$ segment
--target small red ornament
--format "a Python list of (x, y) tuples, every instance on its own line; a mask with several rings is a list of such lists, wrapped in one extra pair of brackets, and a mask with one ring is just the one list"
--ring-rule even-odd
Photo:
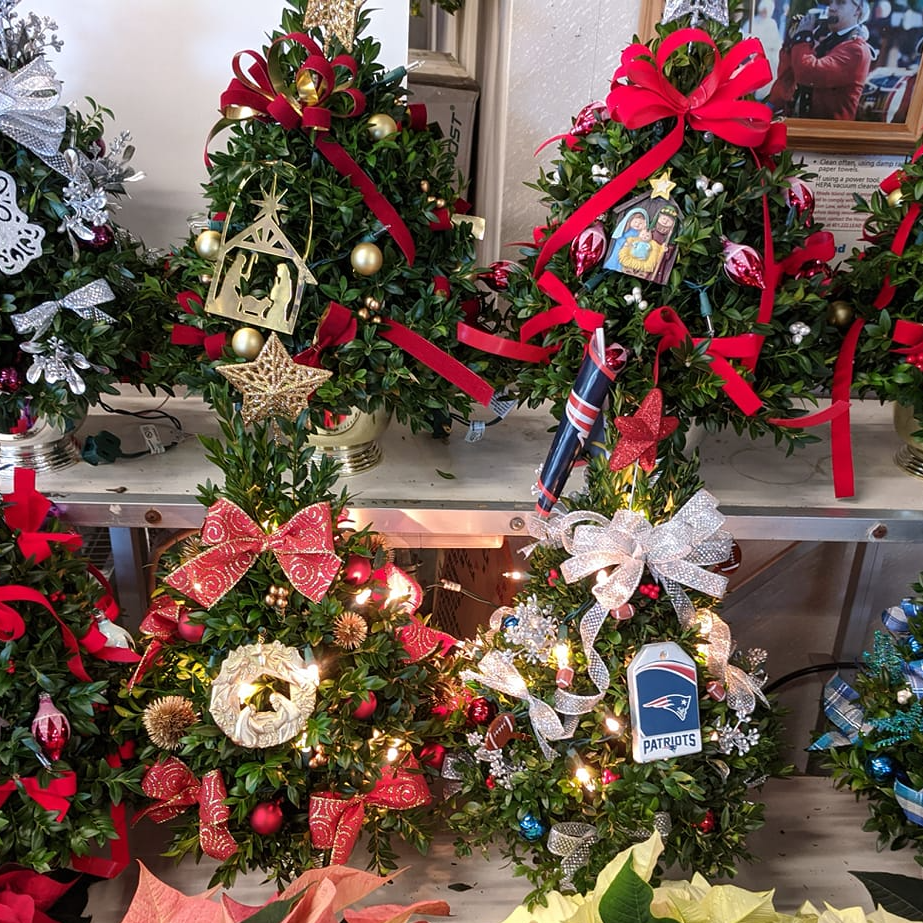
[(581, 276), (588, 270), (593, 268), (602, 260), (607, 248), (608, 240), (602, 224), (597, 221), (579, 233), (570, 246), (570, 254), (577, 276)]
[(712, 699), (718, 702), (724, 701), (727, 695), (727, 691), (723, 683), (716, 680), (711, 680), (706, 685), (706, 692)]
[(485, 784), (488, 789), (493, 790), (496, 785), (496, 781), (492, 776), (488, 776), (485, 780)]
[(746, 285), (762, 289), (765, 285), (763, 261), (759, 253), (752, 247), (725, 239), (723, 243), (724, 255), (724, 270), (728, 277), (737, 284)]
[(353, 716), (358, 720), (367, 720), (373, 715), (377, 706), (377, 698), (372, 690), (368, 690), (368, 699), (363, 699), (353, 711)]
[(582, 108), (575, 118), (570, 134), (576, 136), (584, 136), (588, 134), (602, 121), (609, 119), (609, 109), (604, 101), (593, 101)]
[(660, 593), (660, 587), (656, 584), (645, 583), (647, 584), (640, 584), (638, 588), (638, 592), (652, 600), (658, 600)]
[(39, 706), (31, 725), (31, 731), (35, 739), (42, 748), (46, 756), (53, 762), (58, 760), (70, 736), (70, 726), (67, 718), (54, 704), (49, 693), (40, 693), (39, 698)]
[(11, 366), (0, 369), (0, 392), (7, 393), (16, 393), (22, 388), (22, 374), (14, 367)]
[(85, 240), (80, 239), (78, 242), (79, 246), (83, 249), (95, 252), (101, 252), (106, 250), (111, 247), (114, 241), (114, 234), (112, 228), (107, 224), (93, 227), (93, 234), (92, 238)]
[(266, 836), (276, 834), (282, 826), (284, 817), (281, 807), (275, 802), (264, 802), (256, 805), (249, 818), (249, 822), (255, 833)]
[(420, 751), (419, 760), (422, 764), (431, 766), (437, 770), (441, 770), (446, 754), (446, 749), (442, 744), (430, 743), (423, 746)]
[(694, 826), (704, 833), (709, 833), (715, 830), (716, 824), (716, 818), (713, 810), (709, 808), (706, 812), (704, 818)]
[(616, 374), (619, 374), (625, 367), (631, 355), (631, 351), (618, 343), (614, 343), (606, 347), (604, 355), (604, 360), (607, 367)]
[(479, 726), (490, 724), (497, 715), (497, 706), (485, 698), (479, 697), (472, 700), (469, 704), (466, 710), (466, 717), (470, 725)]
[(790, 185), (786, 192), (786, 196), (789, 206), (796, 211), (799, 217), (805, 216), (805, 223), (810, 226), (815, 204), (815, 198), (812, 188), (799, 177), (790, 177), (785, 181)]
[(821, 277), (822, 285), (825, 286), (831, 282), (833, 278), (833, 270), (829, 264), (821, 260), (815, 259), (804, 261), (799, 269), (795, 272), (794, 277), (799, 280), (815, 278), (813, 277), (817, 276)]
[(518, 268), (516, 264), (510, 261), (503, 260), (492, 263), (487, 271), (479, 274), (478, 279), (484, 283), (488, 288), (495, 292), (501, 292), (506, 290), (509, 285), (509, 277), (510, 273)]
[[(193, 614), (189, 610), (183, 609), (178, 617), (177, 626), (177, 634), (184, 640), (190, 643), (199, 643), (204, 635), (206, 626), (196, 621), (192, 621), (189, 617)], [(205, 613), (196, 612), (195, 615), (201, 615)]]
[(633, 617), (635, 613), (635, 607), (630, 603), (627, 602), (616, 608), (610, 611), (610, 615), (617, 620), (621, 621), (625, 621)]
[(548, 586), (553, 587), (555, 586), (560, 577), (559, 571), (555, 568), (551, 568), (549, 571), (547, 581)]
[(356, 554), (351, 554), (347, 560), (344, 570), (344, 580), (348, 583), (355, 586), (359, 586), (367, 583), (371, 576), (372, 572), (372, 564), (371, 559), (365, 556)]
[(651, 472), (655, 468), (658, 443), (672, 433), (678, 425), (678, 418), (673, 416), (662, 416), (662, 392), (657, 388), (653, 388), (642, 401), (634, 415), (615, 417), (613, 424), (620, 434), (618, 442), (610, 455), (609, 466), (610, 470), (617, 471), (636, 461), (647, 472)]
[(620, 775), (607, 768), (602, 771), (601, 776), (602, 785), (608, 785), (622, 777)]

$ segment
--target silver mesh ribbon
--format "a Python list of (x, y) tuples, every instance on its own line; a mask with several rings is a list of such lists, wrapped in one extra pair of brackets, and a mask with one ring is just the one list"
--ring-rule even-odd
[(580, 625), (580, 634), (584, 652), (588, 664), (587, 671), (589, 677), (599, 691), (598, 695), (577, 695), (558, 688), (555, 693), (554, 706), (556, 711), (570, 717), (563, 722), (572, 735), (576, 728), (577, 716), (590, 712), (604, 697), (608, 689), (610, 677), (608, 669), (594, 646), (596, 638), (608, 615), (608, 611), (596, 602), (584, 615)]
[(447, 799), (461, 790), (464, 776), (460, 765), (472, 762), (471, 757), (464, 753), (446, 753), (440, 774), (444, 781), (443, 790), (443, 796)]
[(762, 685), (760, 681), (742, 669), (727, 662), (733, 651), (733, 641), (730, 628), (716, 613), (710, 610), (698, 614), (712, 623), (707, 635), (707, 670), (727, 687), (727, 703), (741, 718), (751, 715), (754, 710), (757, 699), (768, 706), (768, 702), (762, 691)]
[(56, 164), (59, 148), (66, 128), (66, 112), (64, 107), (59, 105), (60, 84), (55, 78), (54, 71), (43, 56), (38, 56), (14, 72), (0, 67), (0, 131), (41, 157), (56, 169), (60, 169)]
[(79, 351), (73, 350), (57, 337), (50, 337), (47, 343), (28, 341), (19, 344), (22, 350), (33, 355), (33, 361), (26, 373), (27, 381), (34, 384), (43, 376), (49, 385), (63, 380), (74, 395), (82, 395), (86, 389), (86, 384), (77, 370), (93, 369), (101, 373), (108, 371), (105, 367), (92, 363)]
[(606, 580), (594, 586), (593, 592), (601, 605), (611, 610), (628, 601), (640, 582), (645, 566), (665, 589), (684, 628), (689, 627), (695, 619), (695, 609), (682, 587), (688, 587), (715, 597), (723, 597), (728, 579), (705, 568), (725, 561), (731, 553), (732, 535), (721, 528), (726, 518), (717, 510), (717, 500), (705, 490), (700, 490), (668, 521), (655, 526), (640, 512), (620, 510), (609, 521), (595, 513), (582, 511), (562, 517), (562, 544), (572, 556), (561, 564), (561, 572), (567, 582), (571, 583), (609, 567), (616, 568)]
[(114, 300), (115, 296), (107, 282), (100, 279), (90, 283), (66, 295), (60, 300), (47, 301), (32, 308), (24, 313), (12, 315), (11, 320), (16, 331), (21, 334), (32, 332), (33, 337), (39, 337), (48, 329), (57, 313), (63, 309), (70, 310), (83, 319), (91, 320), (95, 323), (115, 324), (117, 320), (98, 308), (98, 304)]
[(592, 847), (599, 840), (596, 826), (580, 822), (563, 822), (552, 825), (547, 842), (547, 851), (562, 858), (561, 867), (564, 874), (562, 884), (570, 884), (574, 873), (588, 861)]
[(547, 741), (565, 739), (572, 736), (573, 730), (568, 731), (553, 708), (543, 701), (531, 695), (524, 679), (515, 667), (506, 661), (498, 651), (492, 650), (485, 654), (478, 665), (479, 671), (467, 670), (462, 672), (462, 680), (467, 681), (474, 681), (486, 687), (523, 700), (528, 706), (530, 720), (539, 746), (546, 759), (552, 761), (557, 756)]

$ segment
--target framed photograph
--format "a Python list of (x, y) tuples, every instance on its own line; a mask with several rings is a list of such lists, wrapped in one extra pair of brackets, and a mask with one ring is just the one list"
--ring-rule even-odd
[[(749, 11), (743, 26), (743, 33), (759, 37), (772, 68), (773, 80), (756, 95), (786, 119), (790, 146), (800, 150), (848, 154), (871, 153), (905, 153), (914, 150), (923, 129), (923, 79), (920, 74), (923, 45), (923, 14), (914, 0), (747, 0)], [(663, 0), (642, 0), (638, 34), (645, 40), (652, 38), (664, 8)]]

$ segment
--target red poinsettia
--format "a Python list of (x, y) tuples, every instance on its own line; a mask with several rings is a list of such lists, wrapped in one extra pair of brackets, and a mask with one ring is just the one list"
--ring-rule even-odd
[(0, 923), (55, 923), (46, 913), (71, 887), (72, 883), (61, 883), (25, 867), (13, 864), (0, 865)]

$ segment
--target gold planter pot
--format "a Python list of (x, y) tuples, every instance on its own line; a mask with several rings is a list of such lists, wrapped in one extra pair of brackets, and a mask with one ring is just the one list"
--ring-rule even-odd
[(386, 430), (390, 420), (390, 414), (382, 410), (371, 413), (354, 410), (344, 416), (334, 425), (327, 428), (317, 426), (309, 438), (310, 443), (341, 463), (340, 473), (345, 477), (373, 469), (381, 460), (382, 454), (378, 441)]
[(923, 441), (914, 438), (913, 434), (923, 428), (914, 416), (914, 412), (911, 406), (898, 403), (893, 404), (893, 417), (895, 429), (903, 444), (895, 455), (895, 463), (904, 471), (914, 476), (923, 478)]

